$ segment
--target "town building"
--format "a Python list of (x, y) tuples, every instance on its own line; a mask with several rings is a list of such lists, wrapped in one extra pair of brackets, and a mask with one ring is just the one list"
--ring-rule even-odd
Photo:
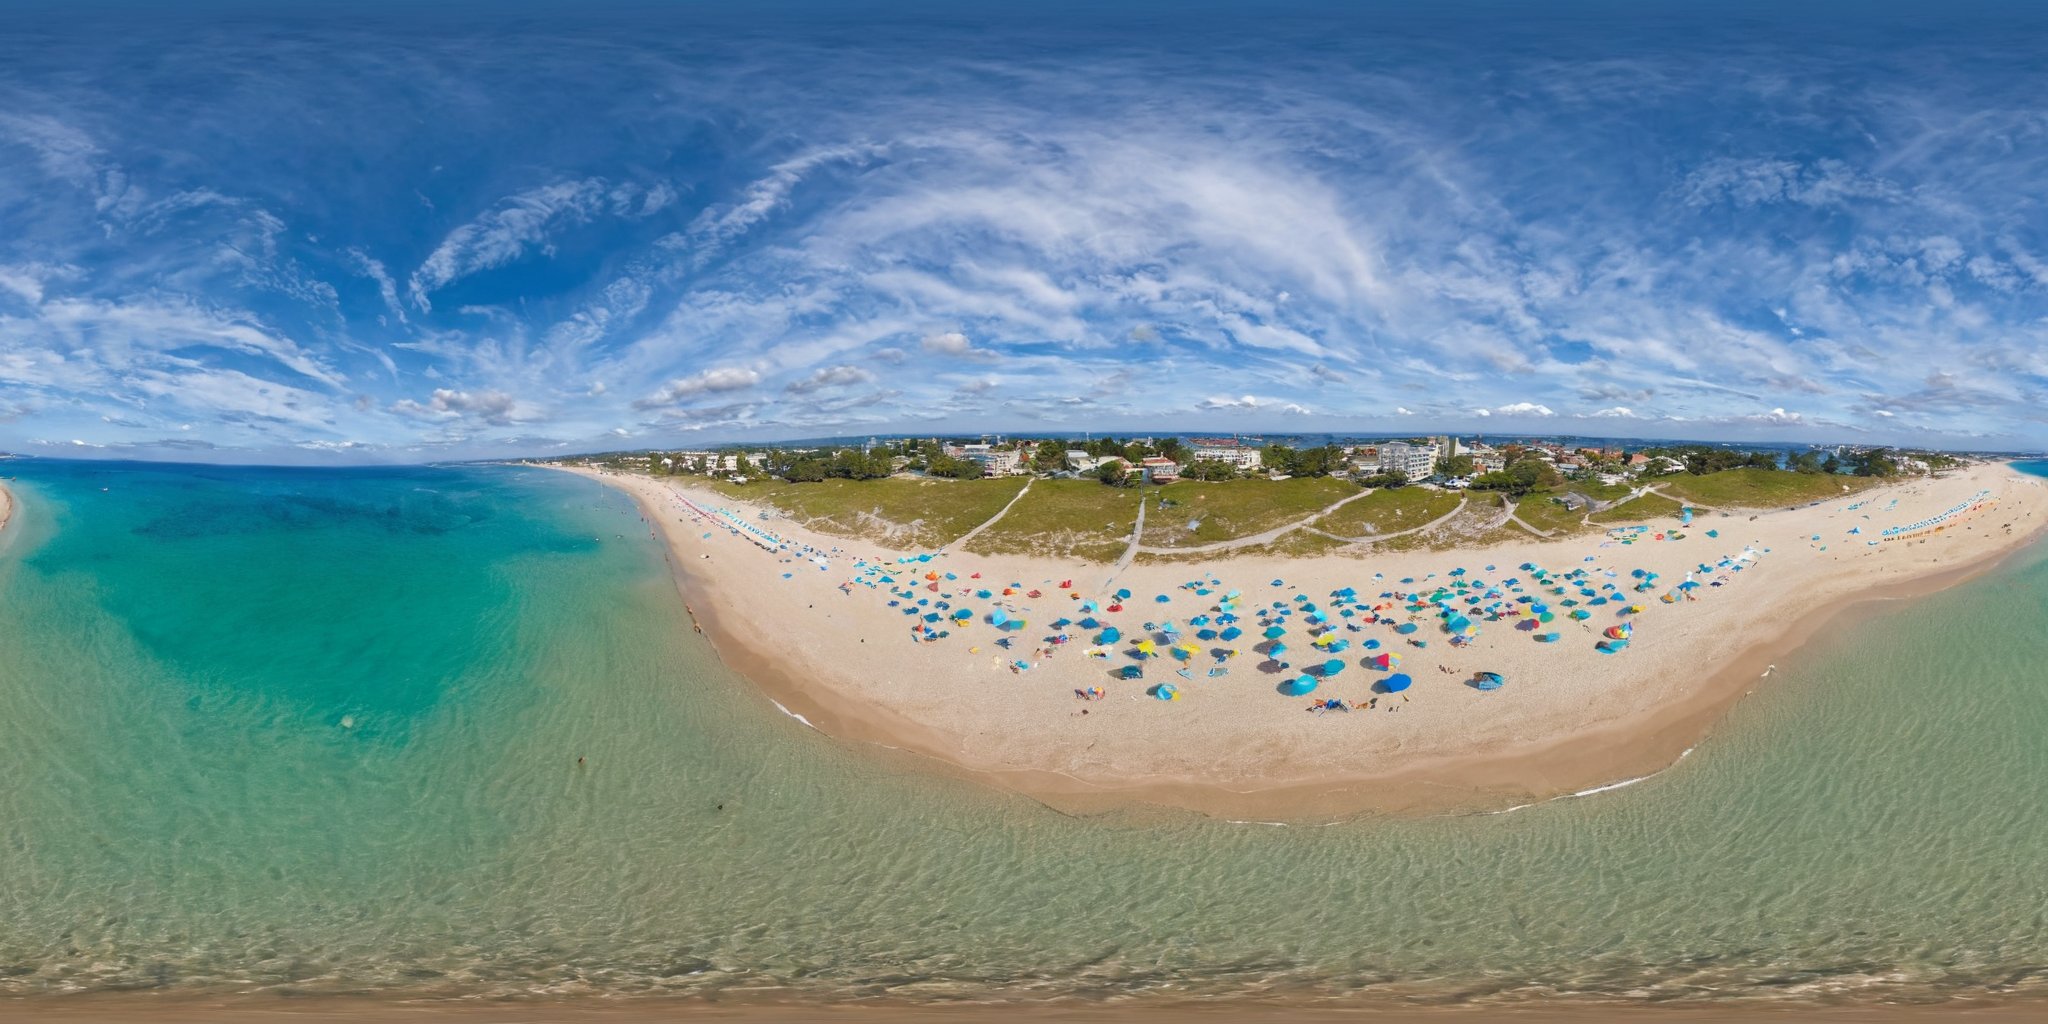
[(1180, 466), (1172, 460), (1161, 456), (1151, 456), (1142, 460), (1141, 469), (1151, 482), (1160, 484), (1173, 482), (1179, 478)]
[(1210, 460), (1225, 463), (1240, 471), (1255, 471), (1262, 466), (1261, 449), (1239, 445), (1234, 442), (1220, 442), (1194, 447), (1191, 461)]
[(1425, 480), (1434, 474), (1437, 460), (1437, 449), (1432, 446), (1396, 441), (1379, 445), (1378, 467), (1380, 472), (1400, 472), (1410, 481)]

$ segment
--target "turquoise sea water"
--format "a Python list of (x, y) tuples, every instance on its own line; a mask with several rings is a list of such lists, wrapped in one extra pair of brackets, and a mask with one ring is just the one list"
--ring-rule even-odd
[(680, 993), (926, 999), (1218, 994), (1406, 1002), (1675, 998), (1906, 1001), (2048, 995), (2048, 560), (2037, 550), (1988, 577), (1838, 632), (1792, 660), (1673, 770), (1624, 789), (1502, 814), (1283, 828), (1143, 810), (1083, 819), (842, 746), (788, 718), (719, 665), (687, 626), (654, 542), (622, 496), (568, 475), (500, 468), (333, 471), (174, 468), (14, 462), (23, 514), (0, 542), (0, 996), (111, 989), (421, 996)]

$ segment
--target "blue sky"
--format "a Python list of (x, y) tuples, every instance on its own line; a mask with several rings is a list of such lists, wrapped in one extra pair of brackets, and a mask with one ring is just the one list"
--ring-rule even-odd
[(1914, 22), (1841, 12), (1790, 19), (1752, 9), (1560, 4), (1539, 21), (1506, 4), (1406, 10), (1298, 4), (1269, 15), (1166, 4), (1025, 15), (959, 5), (711, 15), (705, 7), (458, 8), (269, 14), (200, 4), (172, 20), (113, 7), (24, 18), (0, 40), (0, 447), (27, 452), (266, 461), (416, 460), (873, 432), (1083, 430), (1473, 431), (1928, 443), (1953, 447), (2048, 447), (2048, 85), (2041, 25), (1964, 4)]

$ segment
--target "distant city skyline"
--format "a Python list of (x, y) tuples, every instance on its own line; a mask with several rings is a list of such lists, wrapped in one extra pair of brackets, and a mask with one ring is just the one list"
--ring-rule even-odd
[(253, 462), (429, 461), (884, 433), (1580, 434), (1751, 443), (1900, 444), (1962, 451), (2048, 448), (2048, 141), (2039, 13), (1961, 4), (1938, 15), (1826, 6), (1800, 13), (1624, 8), (1582, 1), (1533, 13), (1496, 6), (1290, 4), (1258, 14), (1217, 5), (1028, 12), (901, 3), (857, 13), (794, 3), (760, 14), (617, 7), (493, 20), (470, 8), (363, 8), (346, 18), (200, 3), (174, 17), (110, 7), (44, 11), (0, 43), (0, 446), (29, 454)]

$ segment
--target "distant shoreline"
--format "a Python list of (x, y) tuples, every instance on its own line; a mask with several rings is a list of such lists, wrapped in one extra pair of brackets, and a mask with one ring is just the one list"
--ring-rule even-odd
[[(648, 478), (576, 471), (627, 492), (664, 533), (679, 587), (719, 657), (789, 713), (836, 739), (885, 747), (885, 756), (916, 756), (1072, 812), (1092, 812), (1137, 804), (1164, 805), (1233, 820), (1301, 823), (1367, 813), (1425, 814), (1506, 810), (1657, 773), (1681, 758), (1782, 658), (1831, 626), (1881, 613), (1897, 601), (1932, 593), (1987, 572), (2040, 535), (2048, 491), (1995, 463), (1965, 474), (1970, 480), (2002, 478), (2008, 494), (1975, 528), (1958, 525), (1935, 555), (1917, 541), (1852, 568), (1836, 562), (1865, 552), (1846, 545), (1835, 555), (1792, 548), (1828, 509), (1759, 512), (1753, 521), (1726, 516), (1703, 524), (1732, 532), (1773, 517), (1777, 551), (1758, 570), (1786, 577), (1760, 581), (1772, 591), (1684, 610), (1700, 619), (1661, 651), (1633, 650), (1612, 659), (1563, 650), (1554, 670), (1527, 645), (1501, 647), (1495, 660), (1524, 659), (1513, 675), (1541, 699), (1510, 688), (1528, 714), (1478, 720), (1500, 710), (1416, 665), (1425, 699), (1460, 706), (1435, 720), (1410, 715), (1325, 722), (1304, 716), (1245, 665), (1229, 683), (1185, 683), (1196, 702), (1229, 693), (1221, 723), (1175, 719), (1188, 705), (1095, 704), (1126, 719), (1111, 734), (1076, 726), (1064, 684), (977, 669), (979, 658), (961, 656), (967, 643), (910, 645), (891, 616), (863, 617), (834, 592), (802, 591), (807, 604), (787, 604), (799, 580), (780, 577), (793, 567), (754, 547), (679, 521), (671, 496), (684, 492), (700, 503), (730, 504), (733, 499)], [(1355, 560), (1217, 559), (1212, 568), (1236, 581), (1334, 572), (1363, 575)], [(1065, 571), (1056, 563), (947, 554), (948, 566), (991, 566), (992, 579), (1032, 579)], [(1580, 552), (1565, 542), (1513, 544), (1462, 554), (1467, 561), (1557, 560)], [(760, 623), (797, 621), (823, 603), (832, 617), (796, 649)], [(1920, 483), (1856, 495), (1863, 502), (1895, 493), (1930, 506), (1945, 503), (1958, 484)], [(1446, 567), (1460, 555), (1409, 553), (1367, 560), (1364, 570), (1437, 562)], [(1192, 570), (1184, 565), (1129, 569), (1157, 587)], [(812, 543), (870, 552), (877, 546), (836, 538), (806, 537)], [(1362, 751), (1347, 739), (1379, 739), (1403, 727), (1383, 750)], [(1112, 737), (1119, 750), (1108, 758), (1097, 757), (1098, 744)], [(2032, 525), (1993, 537), (1994, 531), (2029, 519)], [(1410, 651), (1418, 662), (1450, 654)], [(1728, 655), (1730, 635), (1746, 640)]]

